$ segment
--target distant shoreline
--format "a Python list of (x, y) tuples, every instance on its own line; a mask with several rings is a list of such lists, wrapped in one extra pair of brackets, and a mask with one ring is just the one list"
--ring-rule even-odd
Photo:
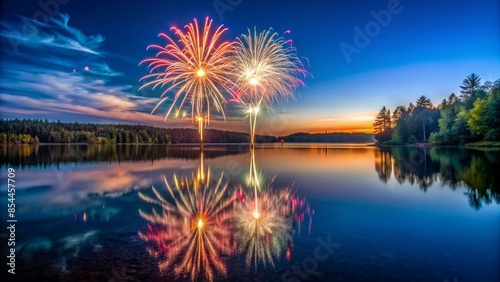
[[(199, 146), (201, 143), (167, 143), (163, 144), (159, 143), (44, 143), (32, 144), (10, 143), (0, 143), (0, 146), (30, 146), (39, 145), (43, 146), (52, 145), (160, 145), (165, 146), (174, 145), (172, 146), (181, 145), (188, 145)], [(364, 142), (311, 142), (284, 142), (283, 144), (320, 144), (343, 145), (358, 145), (373, 146), (377, 146), (376, 144)], [(243, 145), (250, 146), (250, 143), (203, 143), (203, 145), (211, 145)], [(256, 145), (265, 144), (282, 144), (279, 142), (257, 142)]]
[[(147, 144), (172, 144), (177, 143), (198, 144), (200, 140), (199, 131), (193, 128), (162, 128), (145, 125), (103, 124), (56, 122), (51, 122), (47, 120), (15, 119), (0, 119), (0, 143), (45, 144)], [(279, 135), (280, 132), (271, 132), (267, 135), (257, 134), (255, 138), (256, 143), (306, 142), (329, 143), (371, 143), (375, 142), (374, 134), (364, 133), (351, 133), (337, 132), (311, 133), (299, 132), (287, 135)], [(248, 143), (250, 138), (248, 133), (204, 128), (203, 140), (205, 144), (212, 143)]]
[(424, 143), (429, 145), (424, 146), (419, 146), (417, 142), (417, 144), (411, 144), (393, 145), (375, 144), (377, 143), (372, 144), (372, 146), (381, 147), (405, 147), (426, 148), (434, 147), (439, 148), (496, 148), (500, 149), (500, 142), (488, 141), (479, 141), (481, 142), (468, 143), (461, 145), (447, 145), (443, 144), (437, 145), (439, 144)]

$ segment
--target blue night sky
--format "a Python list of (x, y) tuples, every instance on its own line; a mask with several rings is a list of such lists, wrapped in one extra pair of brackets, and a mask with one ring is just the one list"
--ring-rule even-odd
[[(496, 0), (466, 1), (379, 0), (373, 1), (259, 1), (242, 0), (102, 1), (51, 0), (46, 2), (57, 3), (57, 14), (52, 12), (55, 6), (46, 11), (34, 1), (3, 0), (0, 32), (2, 53), (0, 105), (2, 118), (40, 118), (52, 120), (107, 123), (137, 123), (162, 125), (166, 108), (162, 108), (153, 115), (148, 114), (159, 100), (160, 91), (144, 90), (138, 92), (139, 79), (148, 72), (146, 66), (137, 66), (141, 60), (155, 54), (145, 50), (148, 45), (166, 43), (156, 36), (161, 32), (169, 33), (170, 26), (182, 27), (196, 18), (201, 21), (207, 16), (213, 18), (215, 25), (224, 24), (229, 29), (224, 39), (232, 40), (254, 26), (260, 31), (271, 27), (280, 34), (287, 30), (291, 31), (290, 37), (312, 76), (305, 79), (307, 87), (296, 90), (296, 100), (278, 106), (275, 113), (260, 120), (276, 135), (300, 131), (371, 131), (373, 118), (383, 105), (391, 109), (401, 104), (406, 105), (425, 94), (435, 105), (453, 92), (458, 94), (462, 80), (473, 71), (485, 81), (494, 81), (500, 77), (500, 3)], [(236, 111), (230, 111), (226, 122), (215, 120), (209, 125), (214, 128), (242, 131), (248, 126)], [(166, 126), (191, 126), (191, 120), (168, 119)], [(373, 13), (384, 14), (385, 23), (377, 24)], [(355, 34), (357, 29), (367, 32), (372, 35), (363, 39)]]

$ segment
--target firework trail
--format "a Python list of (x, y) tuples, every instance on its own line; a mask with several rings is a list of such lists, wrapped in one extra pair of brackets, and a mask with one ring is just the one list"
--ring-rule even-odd
[(304, 85), (302, 78), (308, 74), (299, 58), (297, 57), (295, 48), (290, 45), (290, 41), (286, 41), (271, 29), (258, 33), (255, 27), (253, 32), (248, 28), (248, 34), (244, 34), (237, 38), (234, 50), (231, 54), (232, 67), (231, 78), (237, 89), (232, 93), (235, 99), (240, 105), (245, 113), (249, 115), (250, 125), (251, 144), (254, 145), (255, 127), (256, 119), (261, 108), (266, 108), (272, 111), (272, 103), (287, 99), (288, 98), (293, 98), (295, 89)]

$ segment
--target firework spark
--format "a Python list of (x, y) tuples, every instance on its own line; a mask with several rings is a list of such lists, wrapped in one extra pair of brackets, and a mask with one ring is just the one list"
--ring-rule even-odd
[(262, 32), (258, 34), (255, 28), (253, 32), (248, 28), (248, 34), (244, 34), (239, 38), (236, 39), (236, 44), (231, 56), (232, 64), (232, 80), (237, 88), (233, 95), (238, 103), (243, 107), (245, 112), (250, 115), (250, 125), (251, 143), (253, 146), (255, 131), (255, 124), (259, 109), (263, 107), (272, 110), (271, 103), (293, 97), (296, 88), (304, 85), (302, 80), (307, 74), (302, 63), (296, 54), (296, 50), (286, 41), (271, 29)]
[[(146, 63), (150, 69), (150, 74), (143, 76), (141, 80), (149, 80), (140, 89), (153, 85), (153, 89), (166, 87), (161, 96), (161, 100), (152, 111), (152, 113), (168, 98), (167, 93), (174, 92), (173, 102), (165, 117), (165, 121), (180, 99), (176, 113), (182, 112), (182, 108), (186, 102), (191, 104), (191, 119), (203, 118), (205, 127), (210, 122), (210, 111), (213, 107), (225, 117), (223, 105), (227, 102), (223, 93), (232, 89), (229, 78), (231, 63), (229, 55), (233, 48), (233, 43), (226, 41), (222, 42), (221, 36), (228, 30), (221, 25), (213, 31), (212, 26), (212, 21), (207, 17), (201, 31), (196, 19), (191, 23), (185, 26), (185, 31), (174, 27), (170, 28), (177, 38), (177, 40), (163, 33), (158, 36), (164, 38), (168, 41), (167, 46), (151, 45), (147, 49), (154, 49), (158, 51), (155, 57), (143, 60), (140, 64)], [(200, 137), (203, 135), (200, 128)], [(203, 124), (199, 122), (199, 127)]]
[(139, 210), (140, 215), (149, 222), (147, 233), (139, 232), (139, 237), (152, 244), (148, 249), (149, 253), (159, 259), (159, 269), (163, 272), (171, 268), (176, 275), (190, 276), (193, 281), (203, 272), (208, 280), (212, 281), (216, 272), (225, 276), (227, 272), (226, 266), (222, 256), (231, 254), (233, 251), (231, 222), (233, 217), (232, 207), (235, 199), (227, 196), (227, 184), (222, 184), (223, 174), (213, 186), (210, 180), (210, 172), (208, 172), (206, 181), (200, 184), (195, 176), (190, 180), (186, 178), (180, 181), (174, 174), (174, 186), (170, 185), (165, 178), (166, 186), (173, 203), (168, 202), (153, 186), (154, 199), (139, 192), (140, 197), (147, 202), (159, 205), (162, 209), (162, 213), (158, 213), (153, 209), (152, 215)]

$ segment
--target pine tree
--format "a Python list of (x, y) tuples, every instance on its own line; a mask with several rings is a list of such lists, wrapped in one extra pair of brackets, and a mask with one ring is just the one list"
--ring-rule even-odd
[(383, 107), (378, 114), (375, 119), (375, 122), (373, 123), (374, 129), (376, 134), (383, 132), (387, 127), (386, 122), (387, 124), (387, 111), (385, 106), (383, 106)]
[(462, 88), (460, 97), (463, 102), (464, 100), (464, 102), (470, 98), (476, 90), (479, 90), (481, 86), (480, 77), (474, 73), (472, 73), (472, 74), (468, 76), (463, 80), (463, 84), (460, 86), (461, 90)]

